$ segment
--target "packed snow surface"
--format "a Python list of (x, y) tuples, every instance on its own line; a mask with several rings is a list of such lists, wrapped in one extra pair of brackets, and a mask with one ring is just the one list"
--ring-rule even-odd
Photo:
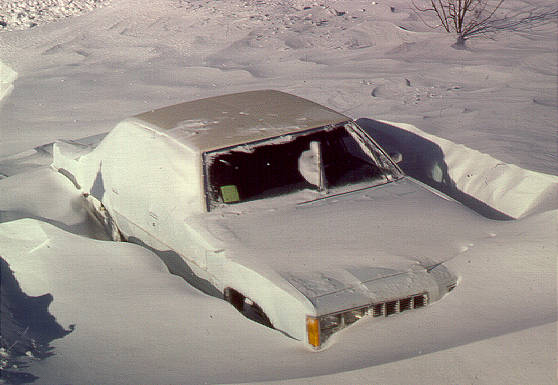
[[(405, 0), (255, 1), (162, 0), (44, 1), (0, 1), (0, 199), (0, 252), (27, 296), (53, 299), (48, 309), (67, 336), (51, 341), (53, 356), (41, 360), (24, 354), (24, 368), (9, 357), (16, 351), (5, 345), (0, 352), (0, 368), (15, 373), (7, 382), (66, 383), (238, 383), (242, 382), (327, 383), (400, 383), (556, 384), (556, 264), (557, 246), (556, 176), (558, 172), (558, 151), (556, 147), (557, 77), (556, 19), (518, 31), (504, 30), (492, 40), (469, 40), (466, 51), (453, 49), (454, 37), (424, 27)], [(519, 221), (494, 221), (488, 237), (476, 240), (447, 266), (460, 275), (460, 286), (432, 306), (388, 319), (362, 320), (339, 334), (327, 350), (316, 355), (280, 333), (247, 320), (226, 303), (199, 292), (169, 273), (155, 255), (137, 246), (103, 241), (103, 231), (88, 220), (69, 180), (45, 167), (52, 160), (50, 143), (59, 138), (74, 139), (107, 132), (124, 117), (183, 101), (240, 91), (271, 88), (296, 93), (354, 118), (404, 154), (402, 168), (443, 191), (467, 193), (458, 197), (487, 205)], [(506, 0), (501, 14), (511, 16), (524, 10), (556, 8), (552, 0)], [(456, 241), (472, 229), (469, 221), (455, 223)], [(380, 127), (378, 120), (406, 123)]]
[(15, 1), (3, 0), (0, 3), (0, 30), (14, 30), (31, 28), (41, 24), (54, 21), (61, 18), (77, 15), (94, 9), (94, 8), (109, 4), (111, 0), (19, 0)]

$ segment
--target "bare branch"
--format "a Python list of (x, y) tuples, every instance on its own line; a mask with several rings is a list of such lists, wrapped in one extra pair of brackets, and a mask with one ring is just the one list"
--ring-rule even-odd
[[(538, 8), (507, 15), (497, 19), (496, 14), (505, 0), (424, 0), (429, 4), (421, 8), (416, 4), (415, 0), (411, 0), (415, 12), (421, 21), (430, 28), (443, 28), (446, 32), (457, 34), (458, 42), (462, 44), (468, 39), (478, 36), (489, 37), (497, 32), (504, 30), (522, 32), (552, 21), (558, 21), (558, 6), (543, 8)], [(421, 14), (432, 13), (441, 23), (433, 26), (425, 21)]]

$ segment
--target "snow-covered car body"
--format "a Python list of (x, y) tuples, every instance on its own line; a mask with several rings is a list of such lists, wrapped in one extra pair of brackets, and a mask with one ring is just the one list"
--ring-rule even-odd
[[(442, 263), (464, 250), (451, 236), (452, 222), (470, 214), (457, 203), (407, 177), (376, 143), (348, 117), (302, 98), (276, 91), (253, 91), (192, 101), (147, 112), (122, 121), (95, 147), (81, 147), (62, 142), (55, 143), (53, 167), (69, 178), (80, 191), (96, 216), (105, 222), (114, 238), (139, 242), (159, 251), (171, 251), (179, 255), (198, 280), (208, 283), (240, 310), (250, 305), (275, 328), (318, 349), (335, 332), (365, 316), (385, 316), (421, 307), (439, 299), (456, 286), (457, 279)], [(413, 234), (412, 240), (403, 238), (401, 234)]]

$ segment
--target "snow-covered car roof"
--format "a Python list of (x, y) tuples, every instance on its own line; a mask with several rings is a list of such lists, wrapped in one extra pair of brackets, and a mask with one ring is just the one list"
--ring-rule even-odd
[(305, 99), (283, 92), (272, 90), (258, 90), (207, 98), (178, 104), (142, 113), (133, 117), (156, 131), (169, 136), (193, 150), (204, 152), (270, 138), (290, 133), (294, 133), (318, 127), (337, 124), (349, 120), (349, 118), (330, 109)]

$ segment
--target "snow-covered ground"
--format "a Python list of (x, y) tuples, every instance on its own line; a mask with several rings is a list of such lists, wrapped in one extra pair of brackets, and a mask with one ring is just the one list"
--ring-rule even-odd
[(17, 1), (3, 0), (0, 3), (0, 30), (6, 31), (32, 28), (38, 25), (54, 21), (61, 18), (78, 15), (80, 14), (108, 4), (111, 0), (81, 0), (77, 1), (71, 0), (21, 0)]
[[(556, 383), (556, 256), (558, 252), (558, 152), (556, 138), (558, 118), (556, 20), (528, 31), (504, 31), (491, 40), (471, 40), (466, 51), (452, 48), (453, 38), (423, 26), (406, 1), (330, 0), (319, 1), (239, 0), (176, 0), (44, 1), (0, 1), (0, 167), (0, 251), (26, 296), (43, 296), (60, 334), (45, 344), (54, 348), (50, 357), (38, 360), (46, 348), (33, 348), (26, 326), (2, 323), (2, 337), (14, 332), (22, 347), (11, 342), (0, 350), (4, 381), (47, 383), (223, 383), (284, 381), (288, 383), (473, 383), (526, 383), (549, 384)], [(493, 235), (451, 262), (450, 268), (460, 274), (461, 285), (445, 299), (423, 310), (387, 320), (364, 320), (336, 336), (336, 343), (323, 353), (313, 354), (279, 333), (245, 319), (224, 302), (202, 294), (167, 272), (159, 258), (137, 246), (89, 239), (104, 237), (77, 205), (67, 180), (38, 166), (50, 162), (49, 146), (29, 150), (59, 138), (74, 139), (105, 132), (126, 116), (172, 103), (225, 93), (271, 87), (306, 97), (357, 119), (388, 146), (393, 145), (404, 154), (404, 168), (412, 175), (482, 210), (484, 204), (520, 221), (494, 221)], [(512, 13), (529, 8), (552, 9), (554, 2), (543, 0), (506, 0), (502, 12)], [(378, 120), (405, 122), (396, 126), (382, 125)], [(456, 238), (465, 223), (456, 223)]]

